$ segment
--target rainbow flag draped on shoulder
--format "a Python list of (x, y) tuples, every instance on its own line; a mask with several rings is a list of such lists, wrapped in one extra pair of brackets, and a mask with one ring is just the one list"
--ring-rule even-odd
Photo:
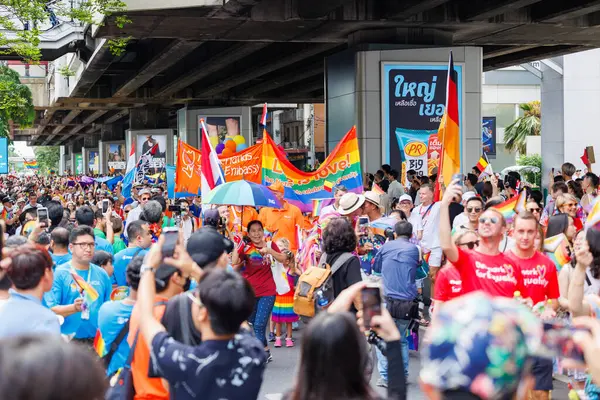
[(344, 185), (349, 191), (358, 192), (363, 192), (363, 185), (358, 144), (354, 126), (344, 137), (316, 171), (308, 173), (300, 171), (289, 161), (285, 155), (277, 146), (271, 137), (265, 132), (263, 144), (262, 163), (262, 183), (268, 186), (279, 180), (285, 185), (285, 198), (299, 207), (304, 212), (312, 211), (312, 200), (331, 197), (330, 185)]

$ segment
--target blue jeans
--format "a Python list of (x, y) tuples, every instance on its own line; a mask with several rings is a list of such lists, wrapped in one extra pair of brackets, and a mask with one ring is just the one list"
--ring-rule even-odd
[[(408, 343), (406, 337), (406, 333), (410, 320), (394, 319), (394, 321), (400, 333), (401, 337), (400, 341), (402, 350), (402, 355), (404, 366), (404, 373), (407, 378), (409, 374), (409, 354)], [(377, 365), (378, 369), (380, 375), (383, 380), (388, 381), (388, 362), (386, 357), (376, 348), (377, 357), (378, 361)]]
[(265, 296), (261, 297), (255, 298), (255, 305), (252, 313), (248, 320), (250, 324), (252, 324), (256, 338), (260, 340), (266, 348), (268, 344), (266, 336), (266, 329), (275, 301), (275, 296)]

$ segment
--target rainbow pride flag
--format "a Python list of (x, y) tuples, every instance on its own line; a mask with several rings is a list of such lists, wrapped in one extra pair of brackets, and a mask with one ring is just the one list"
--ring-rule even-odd
[(373, 183), (372, 187), (372, 191), (377, 194), (380, 195), (386, 194), (385, 193), (381, 187), (376, 183)]
[(526, 210), (527, 196), (527, 191), (523, 189), (519, 194), (517, 202), (515, 206), (515, 211), (518, 213), (525, 212)]
[(29, 161), (24, 161), (24, 165), (26, 169), (38, 169), (38, 165), (37, 160), (31, 160)]
[(516, 196), (496, 206), (492, 207), (494, 209), (500, 212), (508, 224), (513, 218), (516, 213), (515, 208), (517, 204), (520, 196)]
[(275, 182), (287, 182), (284, 195), (287, 200), (292, 201), (304, 212), (312, 212), (312, 200), (332, 197), (328, 186), (343, 185), (350, 191), (362, 194), (363, 188), (363, 176), (360, 163), (360, 156), (356, 131), (354, 126), (344, 137), (315, 172), (304, 172), (297, 169), (277, 146), (268, 133), (264, 132), (262, 159), (262, 181), (263, 185), (269, 186)]
[(571, 261), (571, 252), (569, 242), (566, 236), (563, 233), (544, 239), (544, 251), (547, 256), (553, 261), (558, 271), (562, 270), (562, 267)]
[[(86, 303), (91, 304), (96, 301), (100, 297), (97, 291), (81, 277), (77, 273), (72, 270), (71, 274), (76, 284), (85, 297)], [(87, 272), (91, 274), (91, 271)]]
[(333, 201), (334, 200), (330, 198), (328, 199), (313, 199), (312, 202), (313, 209), (312, 212), (312, 217), (315, 218), (319, 217), (321, 215), (322, 209), (326, 206), (330, 205)]
[(585, 225), (586, 230), (597, 225), (600, 221), (600, 197), (598, 197), (594, 202), (593, 206), (588, 214)]
[(95, 336), (93, 344), (95, 350), (99, 357), (103, 357), (106, 353), (106, 347), (105, 342), (103, 338), (99, 329), (98, 329)]

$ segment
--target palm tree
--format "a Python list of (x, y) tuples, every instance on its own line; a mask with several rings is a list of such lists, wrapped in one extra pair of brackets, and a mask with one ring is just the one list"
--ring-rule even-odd
[(521, 104), (518, 106), (524, 111), (524, 115), (518, 118), (510, 125), (506, 128), (504, 133), (505, 149), (509, 151), (517, 151), (521, 154), (526, 154), (526, 146), (527, 136), (539, 136), (541, 131), (541, 105), (539, 101), (530, 102)]

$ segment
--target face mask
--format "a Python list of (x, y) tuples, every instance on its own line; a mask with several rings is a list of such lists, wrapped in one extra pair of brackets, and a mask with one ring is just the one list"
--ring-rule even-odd
[(185, 283), (183, 287), (183, 291), (185, 292), (189, 291), (189, 290), (191, 286), (191, 279), (189, 278), (187, 278)]

